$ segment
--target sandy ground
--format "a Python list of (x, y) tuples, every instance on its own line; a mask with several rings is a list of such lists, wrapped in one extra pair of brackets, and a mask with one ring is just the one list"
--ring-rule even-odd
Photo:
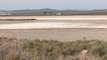
[(96, 39), (101, 40), (105, 40), (106, 42), (107, 38), (107, 29), (48, 29), (44, 30), (45, 29), (41, 30), (0, 30), (0, 36), (2, 37), (3, 36), (11, 38), (26, 39), (32, 39), (30, 40), (39, 39), (46, 39), (50, 40), (48, 39), (63, 41), (68, 41), (79, 40), (83, 40), (83, 37), (86, 37), (88, 41), (89, 40), (91, 39), (94, 40), (98, 40)]

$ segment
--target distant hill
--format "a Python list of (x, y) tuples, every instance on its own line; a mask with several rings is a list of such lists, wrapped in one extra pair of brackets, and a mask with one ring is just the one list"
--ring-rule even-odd
[(47, 8), (43, 8), (45, 9), (33, 9), (29, 10), (31, 9), (22, 10), (18, 10), (4, 11), (0, 11), (0, 12), (9, 13), (9, 15), (16, 16), (47, 16), (45, 15), (49, 16), (47, 15), (53, 15), (51, 16), (56, 15), (107, 15), (107, 9), (95, 10), (71, 10), (73, 9), (65, 10), (60, 10)]
[(16, 13), (14, 12), (18, 13), (29, 12), (57, 12), (61, 10), (52, 9), (46, 8), (43, 9), (33, 9), (29, 10), (31, 9), (21, 10), (12, 10), (7, 12), (9, 12)]

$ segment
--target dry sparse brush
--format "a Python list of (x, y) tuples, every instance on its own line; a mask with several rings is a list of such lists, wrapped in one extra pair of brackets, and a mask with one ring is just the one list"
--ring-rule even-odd
[[(9, 38), (3, 37), (1, 38), (0, 39), (0, 60), (107, 60), (107, 42), (95, 40), (85, 41), (79, 40), (66, 42), (62, 42), (54, 40), (37, 40), (39, 39), (33, 40), (29, 40), (21, 39)], [(86, 53), (84, 54), (81, 52), (84, 50), (86, 50)]]

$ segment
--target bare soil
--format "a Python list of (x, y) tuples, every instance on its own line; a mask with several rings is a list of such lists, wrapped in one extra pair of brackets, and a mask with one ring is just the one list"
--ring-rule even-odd
[(82, 28), (78, 29), (80, 28), (76, 29), (75, 28), (71, 29), (45, 29), (41, 30), (43, 29), (39, 30), (40, 29), (36, 30), (31, 29), (33, 30), (0, 30), (0, 34), (1, 38), (2, 36), (10, 38), (26, 39), (33, 39), (31, 40), (38, 39), (42, 39), (40, 40), (44, 39), (46, 39), (50, 40), (48, 39), (63, 41), (67, 41), (80, 40), (84, 40), (83, 37), (86, 37), (86, 40), (102, 40), (106, 41), (107, 39), (107, 29), (80, 29)]

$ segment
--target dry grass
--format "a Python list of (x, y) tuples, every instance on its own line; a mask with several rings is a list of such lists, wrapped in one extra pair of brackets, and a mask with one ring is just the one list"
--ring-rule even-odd
[[(0, 60), (105, 60), (107, 59), (106, 55), (107, 57), (107, 42), (99, 41), (95, 40), (89, 41), (82, 41), (78, 40), (80, 41), (63, 42), (58, 41), (54, 40), (37, 40), (39, 39), (33, 40), (20, 39), (11, 38), (7, 38), (3, 37), (1, 38), (0, 39)], [(82, 52), (84, 49), (85, 46), (85, 49), (89, 51), (90, 52), (85, 53), (87, 54), (82, 54)]]

